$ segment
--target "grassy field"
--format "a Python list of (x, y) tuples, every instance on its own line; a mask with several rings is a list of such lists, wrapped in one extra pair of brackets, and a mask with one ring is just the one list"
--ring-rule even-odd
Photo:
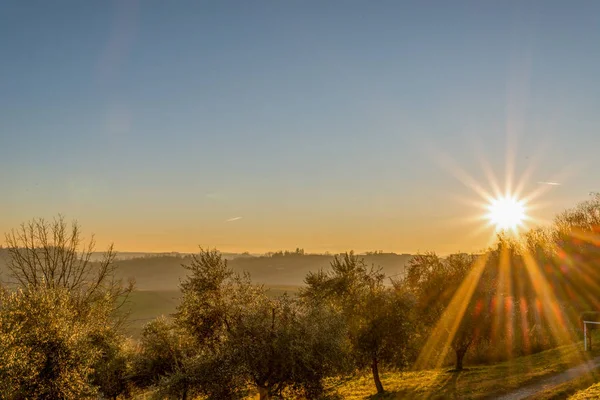
[[(493, 398), (499, 395), (505, 394), (513, 390), (536, 382), (551, 375), (562, 372), (594, 356), (600, 355), (600, 349), (590, 353), (582, 352), (582, 343), (577, 343), (542, 352), (531, 356), (522, 357), (506, 362), (491, 365), (469, 366), (467, 370), (458, 373), (441, 370), (412, 371), (401, 373), (383, 373), (382, 380), (384, 387), (388, 393), (381, 397), (373, 396), (375, 390), (371, 376), (367, 374), (363, 376), (348, 380), (332, 382), (330, 390), (331, 394), (346, 399), (366, 399), (370, 398), (393, 399), (478, 399)], [(594, 376), (588, 376), (587, 381), (582, 378), (580, 383), (589, 385), (593, 382)], [(565, 397), (551, 397), (552, 393), (547, 393), (548, 397), (539, 398), (567, 398)]]

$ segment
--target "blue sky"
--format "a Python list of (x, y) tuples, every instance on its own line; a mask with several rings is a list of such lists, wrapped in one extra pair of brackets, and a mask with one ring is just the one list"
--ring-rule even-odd
[(522, 176), (528, 167), (534, 167), (524, 191), (539, 190), (538, 181), (562, 180), (537, 198), (536, 218), (546, 219), (598, 189), (596, 154), (600, 138), (600, 3), (593, 1), (560, 2), (330, 1), (28, 2), (1, 2), (0, 8), (0, 205), (4, 212), (0, 227), (4, 232), (26, 219), (60, 213), (79, 220), (86, 230), (96, 232), (101, 245), (113, 240), (120, 250), (192, 251), (198, 243), (228, 250), (263, 251), (300, 246), (313, 251), (379, 249), (410, 252), (431, 249), (442, 252), (478, 249), (485, 245), (490, 232), (474, 233), (479, 226), (466, 220), (482, 212), (461, 199), (482, 200), (440, 159), (449, 158), (483, 186), (490, 188), (479, 159), (487, 160), (499, 180), (504, 183), (507, 154), (514, 154), (515, 177)]

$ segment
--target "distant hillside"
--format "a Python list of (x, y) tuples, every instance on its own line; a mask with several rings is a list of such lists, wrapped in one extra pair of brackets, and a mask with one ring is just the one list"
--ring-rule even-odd
[(6, 270), (6, 265), (8, 257), (8, 251), (4, 248), (0, 248), (0, 282), (6, 278), (4, 273)]
[[(293, 254), (283, 255), (279, 254), (264, 256), (253, 256), (246, 254), (226, 254), (230, 266), (237, 272), (249, 272), (253, 280), (258, 283), (277, 286), (293, 286), (302, 285), (307, 272), (328, 269), (333, 258), (333, 255), (307, 255)], [(118, 277), (126, 279), (135, 278), (137, 290), (177, 290), (181, 278), (185, 277), (186, 271), (182, 265), (190, 262), (191, 256), (177, 253), (171, 253), (159, 255), (148, 253), (120, 253), (124, 255), (115, 261), (118, 267)], [(374, 264), (382, 267), (387, 276), (396, 276), (403, 273), (405, 265), (412, 256), (407, 254), (382, 253), (384, 254), (368, 254), (362, 256), (369, 265)], [(7, 255), (5, 249), (0, 249), (0, 273), (2, 278), (6, 278), (6, 272), (5, 263)], [(139, 254), (144, 256), (130, 257), (134, 254)]]
[[(295, 255), (276, 256), (240, 257), (229, 260), (229, 265), (237, 272), (249, 272), (254, 282), (270, 285), (302, 285), (307, 272), (328, 269), (333, 258), (331, 255)], [(177, 288), (181, 278), (185, 276), (186, 272), (182, 265), (190, 262), (190, 256), (174, 255), (146, 257), (118, 261), (119, 275), (123, 278), (135, 278), (136, 286), (139, 290), (172, 290)], [(396, 276), (402, 273), (406, 264), (412, 256), (408, 254), (372, 254), (363, 256), (368, 264), (380, 265), (388, 276)]]

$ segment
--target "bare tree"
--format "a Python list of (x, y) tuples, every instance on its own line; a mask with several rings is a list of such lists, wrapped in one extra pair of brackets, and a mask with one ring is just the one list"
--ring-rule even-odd
[(75, 220), (69, 225), (60, 214), (51, 221), (37, 218), (21, 224), (19, 228), (11, 230), (5, 237), (8, 254), (8, 269), (12, 284), (25, 289), (66, 289), (78, 304), (87, 304), (108, 299), (112, 301), (116, 308), (120, 307), (133, 287), (133, 281), (124, 286), (116, 277), (115, 254), (112, 243), (99, 261), (92, 260), (95, 244), (93, 235), (87, 244), (83, 241), (79, 225)]

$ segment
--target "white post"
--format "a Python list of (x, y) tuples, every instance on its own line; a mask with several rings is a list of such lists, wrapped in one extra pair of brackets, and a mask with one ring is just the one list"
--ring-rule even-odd
[(587, 351), (587, 334), (586, 323), (584, 320), (584, 351)]

